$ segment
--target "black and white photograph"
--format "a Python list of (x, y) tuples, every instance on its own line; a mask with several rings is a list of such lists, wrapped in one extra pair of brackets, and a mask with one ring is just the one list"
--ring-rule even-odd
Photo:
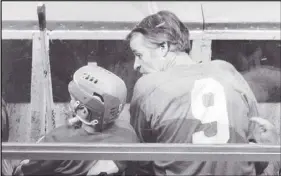
[(281, 176), (281, 135), (280, 131), (281, 75), (281, 1), (1, 1), (1, 161), (1, 176), (47, 176), (51, 175), (74, 176), (215, 176)]

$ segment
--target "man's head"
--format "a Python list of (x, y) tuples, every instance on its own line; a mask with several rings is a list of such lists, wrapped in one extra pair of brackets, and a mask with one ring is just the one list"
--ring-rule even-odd
[(127, 89), (125, 84), (121, 78), (101, 67), (91, 65), (87, 65), (80, 68), (75, 72), (73, 76), (73, 80), (69, 83), (68, 88), (71, 98), (70, 107), (73, 112), (75, 117), (70, 121), (74, 123), (79, 121), (87, 125), (96, 127), (94, 128), (99, 131), (103, 129), (104, 125), (108, 124), (112, 122), (117, 119), (119, 115), (122, 110), (125, 103), (126, 103)]
[(169, 60), (175, 54), (170, 54), (173, 53), (182, 52), (189, 53), (191, 48), (189, 37), (189, 30), (185, 26), (178, 18), (174, 13), (167, 11), (159, 11), (158, 13), (148, 16), (141, 21), (129, 34), (126, 39), (130, 42), (130, 46), (135, 56), (135, 60), (134, 69), (139, 71), (140, 73), (145, 74), (155, 72), (162, 71), (165, 66)]

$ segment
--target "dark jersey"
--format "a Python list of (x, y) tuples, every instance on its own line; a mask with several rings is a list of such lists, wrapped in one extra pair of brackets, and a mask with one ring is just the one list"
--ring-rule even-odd
[[(75, 129), (74, 127), (64, 126), (59, 127), (53, 130), (43, 138), (42, 142), (56, 142), (95, 143), (137, 143), (138, 141), (135, 133), (133, 129), (127, 121), (117, 119), (112, 126), (105, 130), (101, 133), (97, 132), (93, 134), (87, 133), (83, 128)], [(96, 160), (91, 161), (73, 160), (67, 160), (63, 161), (59, 160), (35, 160), (31, 160), (28, 165), (23, 165), (21, 169), (24, 175), (82, 175), (86, 175), (87, 173), (97, 162)], [(116, 165), (121, 173), (127, 166), (127, 161), (114, 161)]]
[[(200, 64), (189, 66), (178, 66), (165, 72), (160, 72), (147, 75), (139, 79), (134, 88), (134, 93), (130, 108), (131, 122), (141, 142), (156, 143), (182, 143), (205, 144), (246, 143), (247, 143), (248, 123), (249, 118), (258, 115), (255, 98), (247, 83), (239, 73), (235, 70), (233, 66), (223, 61), (213, 61), (209, 63)], [(243, 162), (206, 162), (184, 161), (154, 161), (152, 162), (140, 162), (140, 167), (149, 175), (155, 174), (160, 175), (253, 175), (255, 172), (253, 163)], [(153, 171), (146, 171), (150, 168)]]

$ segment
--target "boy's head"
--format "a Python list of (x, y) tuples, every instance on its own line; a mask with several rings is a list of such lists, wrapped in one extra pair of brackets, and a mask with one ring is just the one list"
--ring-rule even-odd
[(87, 125), (94, 126), (95, 130), (101, 131), (105, 125), (110, 123), (117, 119), (124, 106), (126, 102), (127, 90), (126, 86), (122, 79), (117, 76), (109, 71), (101, 67), (93, 65), (88, 65), (80, 68), (75, 72), (73, 76), (73, 80), (69, 83), (68, 88), (69, 92), (71, 96), (70, 108), (74, 113), (74, 118), (70, 120), (70, 123), (74, 123), (79, 121)]

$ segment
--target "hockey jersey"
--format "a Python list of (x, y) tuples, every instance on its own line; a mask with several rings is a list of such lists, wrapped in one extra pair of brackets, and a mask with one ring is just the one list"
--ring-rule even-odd
[[(188, 66), (177, 66), (164, 72), (153, 73), (142, 77), (136, 83), (130, 109), (131, 123), (135, 130), (141, 142), (150, 143), (182, 143), (207, 144), (247, 143), (248, 125), (248, 121), (250, 117), (258, 115), (255, 98), (248, 84), (234, 67), (226, 62), (222, 61), (211, 61), (213, 62), (199, 64)], [(142, 174), (153, 175), (255, 175), (254, 163), (249, 162), (236, 162), (232, 161), (224, 162), (208, 162), (186, 161), (152, 161), (138, 163)]]
[[(127, 121), (123, 120), (117, 119), (112, 125), (102, 132), (98, 132), (91, 134), (87, 132), (81, 128), (77, 129), (73, 127), (69, 126), (62, 126), (57, 128), (53, 130), (43, 138), (41, 142), (54, 142), (87, 143), (137, 143), (138, 141), (137, 137), (133, 129)], [(98, 162), (93, 157), (93, 161), (75, 160), (32, 160), (27, 164), (21, 166), (22, 173), (25, 175), (78, 175), (76, 176), (86, 175), (89, 170)], [(120, 172), (124, 171), (127, 166), (127, 161), (114, 161)]]

